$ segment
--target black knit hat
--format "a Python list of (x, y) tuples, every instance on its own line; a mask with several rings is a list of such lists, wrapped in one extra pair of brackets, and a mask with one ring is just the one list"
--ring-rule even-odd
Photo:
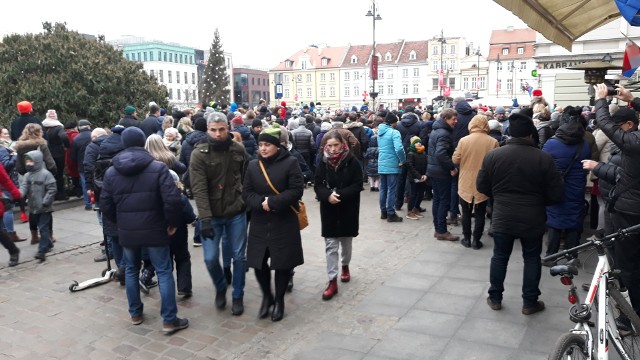
[(635, 110), (626, 107), (622, 107), (614, 113), (611, 117), (611, 119), (614, 123), (619, 124), (629, 121), (633, 121), (634, 124), (638, 124), (638, 117), (635, 111)]
[(196, 119), (194, 126), (194, 129), (200, 131), (206, 132), (207, 130), (207, 120), (203, 117)]
[(512, 137), (523, 138), (538, 132), (536, 129), (531, 118), (524, 115), (520, 113), (512, 113), (509, 117), (509, 126), (508, 130)]
[(262, 121), (258, 119), (254, 119), (253, 121), (252, 119), (251, 127), (253, 128), (257, 127), (262, 126)]
[(398, 117), (390, 111), (386, 113), (385, 119), (385, 123), (390, 124), (392, 124), (398, 122)]

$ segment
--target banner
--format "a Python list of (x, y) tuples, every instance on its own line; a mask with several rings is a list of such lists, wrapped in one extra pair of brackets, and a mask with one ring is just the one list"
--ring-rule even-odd
[(378, 80), (378, 58), (377, 56), (373, 56), (371, 60), (370, 67), (370, 78), (373, 80)]
[(451, 95), (451, 87), (449, 86), (444, 86), (443, 89), (443, 96), (448, 97)]
[(441, 69), (439, 73), (438, 84), (438, 85), (442, 87), (444, 84), (444, 73), (442, 69)]

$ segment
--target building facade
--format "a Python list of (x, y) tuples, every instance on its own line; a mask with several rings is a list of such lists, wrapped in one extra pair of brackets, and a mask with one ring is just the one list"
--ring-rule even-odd
[(233, 100), (239, 107), (242, 104), (247, 104), (252, 108), (258, 105), (260, 99), (270, 99), (270, 85), (268, 72), (263, 70), (253, 69), (246, 67), (233, 68), (233, 75), (234, 91)]
[(461, 37), (434, 37), (428, 40), (429, 71), (427, 75), (429, 80), (426, 97), (430, 99), (440, 96), (446, 96), (446, 87), (449, 87), (450, 91), (449, 96), (454, 97), (462, 94), (461, 81), (462, 81), (461, 60), (469, 55), (466, 39)]

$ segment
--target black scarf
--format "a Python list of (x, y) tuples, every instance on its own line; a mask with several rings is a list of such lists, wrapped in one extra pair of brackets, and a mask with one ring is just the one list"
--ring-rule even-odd
[(208, 139), (209, 144), (212, 150), (217, 152), (222, 151), (227, 151), (230, 147), (232, 143), (232, 136), (230, 133), (227, 138), (225, 140), (219, 141), (215, 140), (209, 136)]

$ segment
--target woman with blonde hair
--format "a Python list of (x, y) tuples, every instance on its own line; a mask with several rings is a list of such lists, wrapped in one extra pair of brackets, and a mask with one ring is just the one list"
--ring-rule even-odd
[(20, 175), (24, 175), (27, 172), (25, 168), (25, 154), (33, 150), (40, 150), (43, 154), (43, 159), (46, 167), (52, 174), (57, 172), (57, 168), (48, 146), (47, 142), (43, 137), (43, 132), (42, 127), (38, 124), (27, 124), (24, 129), (20, 138), (11, 145), (14, 151), (16, 151), (17, 155), (16, 169)]
[(181, 150), (181, 140), (182, 138), (177, 128), (170, 127), (165, 130), (163, 140), (164, 145), (174, 154), (177, 159), (179, 159)]
[(177, 129), (180, 134), (182, 138), (177, 140), (182, 141), (186, 136), (186, 135), (193, 131), (193, 125), (192, 121), (190, 117), (184, 117), (180, 119)]
[(147, 138), (145, 145), (145, 149), (152, 155), (154, 159), (163, 163), (171, 170), (175, 171), (179, 175), (184, 174), (187, 170), (186, 166), (180, 162), (174, 154), (167, 148), (163, 142), (162, 138), (159, 135), (153, 134)]

